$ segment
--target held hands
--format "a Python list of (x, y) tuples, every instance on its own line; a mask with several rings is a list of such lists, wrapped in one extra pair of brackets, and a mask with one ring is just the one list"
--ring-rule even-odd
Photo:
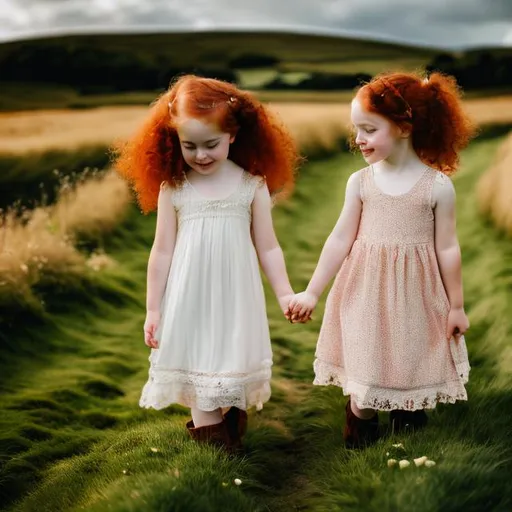
[(448, 317), (447, 326), (447, 339), (449, 339), (453, 336), (457, 342), (462, 334), (463, 335), (468, 329), (469, 327), (469, 321), (465, 313), (463, 308), (455, 308), (450, 310)]
[(146, 319), (144, 325), (144, 340), (146, 345), (151, 348), (156, 349), (158, 348), (158, 340), (155, 339), (155, 333), (160, 323), (160, 311), (147, 311)]
[(310, 292), (305, 291), (295, 295), (291, 300), (288, 305), (287, 311), (285, 313), (286, 318), (293, 323), (305, 323), (311, 320), (311, 315), (317, 305), (318, 297)]

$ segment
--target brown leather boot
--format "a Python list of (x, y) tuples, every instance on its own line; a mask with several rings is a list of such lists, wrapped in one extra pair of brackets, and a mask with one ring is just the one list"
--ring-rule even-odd
[(231, 407), (223, 416), (231, 442), (233, 450), (240, 451), (242, 447), (242, 439), (246, 432), (248, 419), (246, 411), (240, 409), (236, 407)]
[(393, 433), (406, 432), (410, 432), (422, 429), (428, 424), (428, 416), (424, 410), (409, 411), (397, 409), (390, 412), (389, 418), (391, 429)]
[(230, 437), (227, 428), (226, 423), (224, 420), (220, 423), (196, 428), (192, 419), (186, 425), (191, 438), (196, 441), (202, 443), (208, 443), (231, 451), (232, 450)]
[(343, 437), (345, 441), (345, 446), (350, 449), (362, 448), (375, 442), (379, 436), (378, 412), (372, 418), (365, 420), (359, 418), (351, 411), (350, 399), (346, 405), (346, 423), (344, 428)]

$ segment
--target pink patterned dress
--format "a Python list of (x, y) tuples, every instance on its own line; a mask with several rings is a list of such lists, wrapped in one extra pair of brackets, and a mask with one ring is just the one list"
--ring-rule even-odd
[(432, 192), (436, 180), (445, 184), (449, 178), (429, 167), (409, 192), (395, 196), (383, 193), (376, 185), (371, 168), (364, 168), (360, 175), (362, 214), (356, 239), (336, 278), (328, 297), (316, 351), (314, 385), (338, 385), (361, 408), (414, 410), (435, 407), (437, 403), (452, 403), (458, 400), (468, 400), (464, 385), (468, 379), (470, 367), (464, 338), (447, 340), (445, 335), (449, 306), (439, 269), (434, 244), (434, 219)]

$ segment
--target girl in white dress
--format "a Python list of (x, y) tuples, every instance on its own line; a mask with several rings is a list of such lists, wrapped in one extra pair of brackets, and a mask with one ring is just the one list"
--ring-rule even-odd
[(134, 186), (142, 210), (146, 213), (157, 208), (156, 234), (149, 258), (147, 280), (147, 314), (144, 326), (145, 343), (151, 348), (149, 378), (143, 389), (140, 405), (146, 408), (162, 409), (173, 403), (190, 407), (192, 418), (186, 426), (194, 440), (213, 442), (231, 449), (238, 449), (248, 421), (246, 411), (251, 405), (260, 408), (270, 397), (272, 355), (263, 288), (259, 268), (260, 263), (284, 313), (293, 294), (287, 274), (283, 254), (275, 235), (271, 218), (272, 194), (290, 191), (298, 156), (293, 139), (272, 114), (252, 96), (225, 82), (188, 75), (179, 79), (155, 103), (145, 124), (118, 152), (115, 168)]

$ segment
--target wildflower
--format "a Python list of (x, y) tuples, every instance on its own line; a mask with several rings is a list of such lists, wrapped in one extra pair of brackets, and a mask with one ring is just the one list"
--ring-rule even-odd
[(427, 458), (426, 456), (422, 456), (422, 457), (414, 459), (414, 462), (417, 467), (421, 466), (425, 464), (427, 460)]
[(159, 451), (159, 449), (154, 447), (151, 447), (150, 450), (154, 453), (160, 452)]
[(228, 483), (226, 482), (222, 482), (222, 486), (225, 487), (229, 486), (228, 485)]
[(393, 467), (397, 464), (397, 460), (395, 459), (389, 459), (387, 462), (387, 466), (389, 467)]
[(429, 468), (432, 467), (436, 465), (436, 462), (431, 460), (427, 460), (425, 463), (425, 466)]
[(403, 449), (404, 449), (404, 447), (402, 443), (399, 443), (391, 445), (394, 447), (392, 448)]
[(404, 459), (399, 461), (399, 465), (400, 469), (402, 469), (406, 468), (410, 466), (410, 462), (409, 461)]
[(239, 479), (238, 478), (234, 479), (234, 481), (235, 485), (240, 486), (242, 483), (243, 482)]

